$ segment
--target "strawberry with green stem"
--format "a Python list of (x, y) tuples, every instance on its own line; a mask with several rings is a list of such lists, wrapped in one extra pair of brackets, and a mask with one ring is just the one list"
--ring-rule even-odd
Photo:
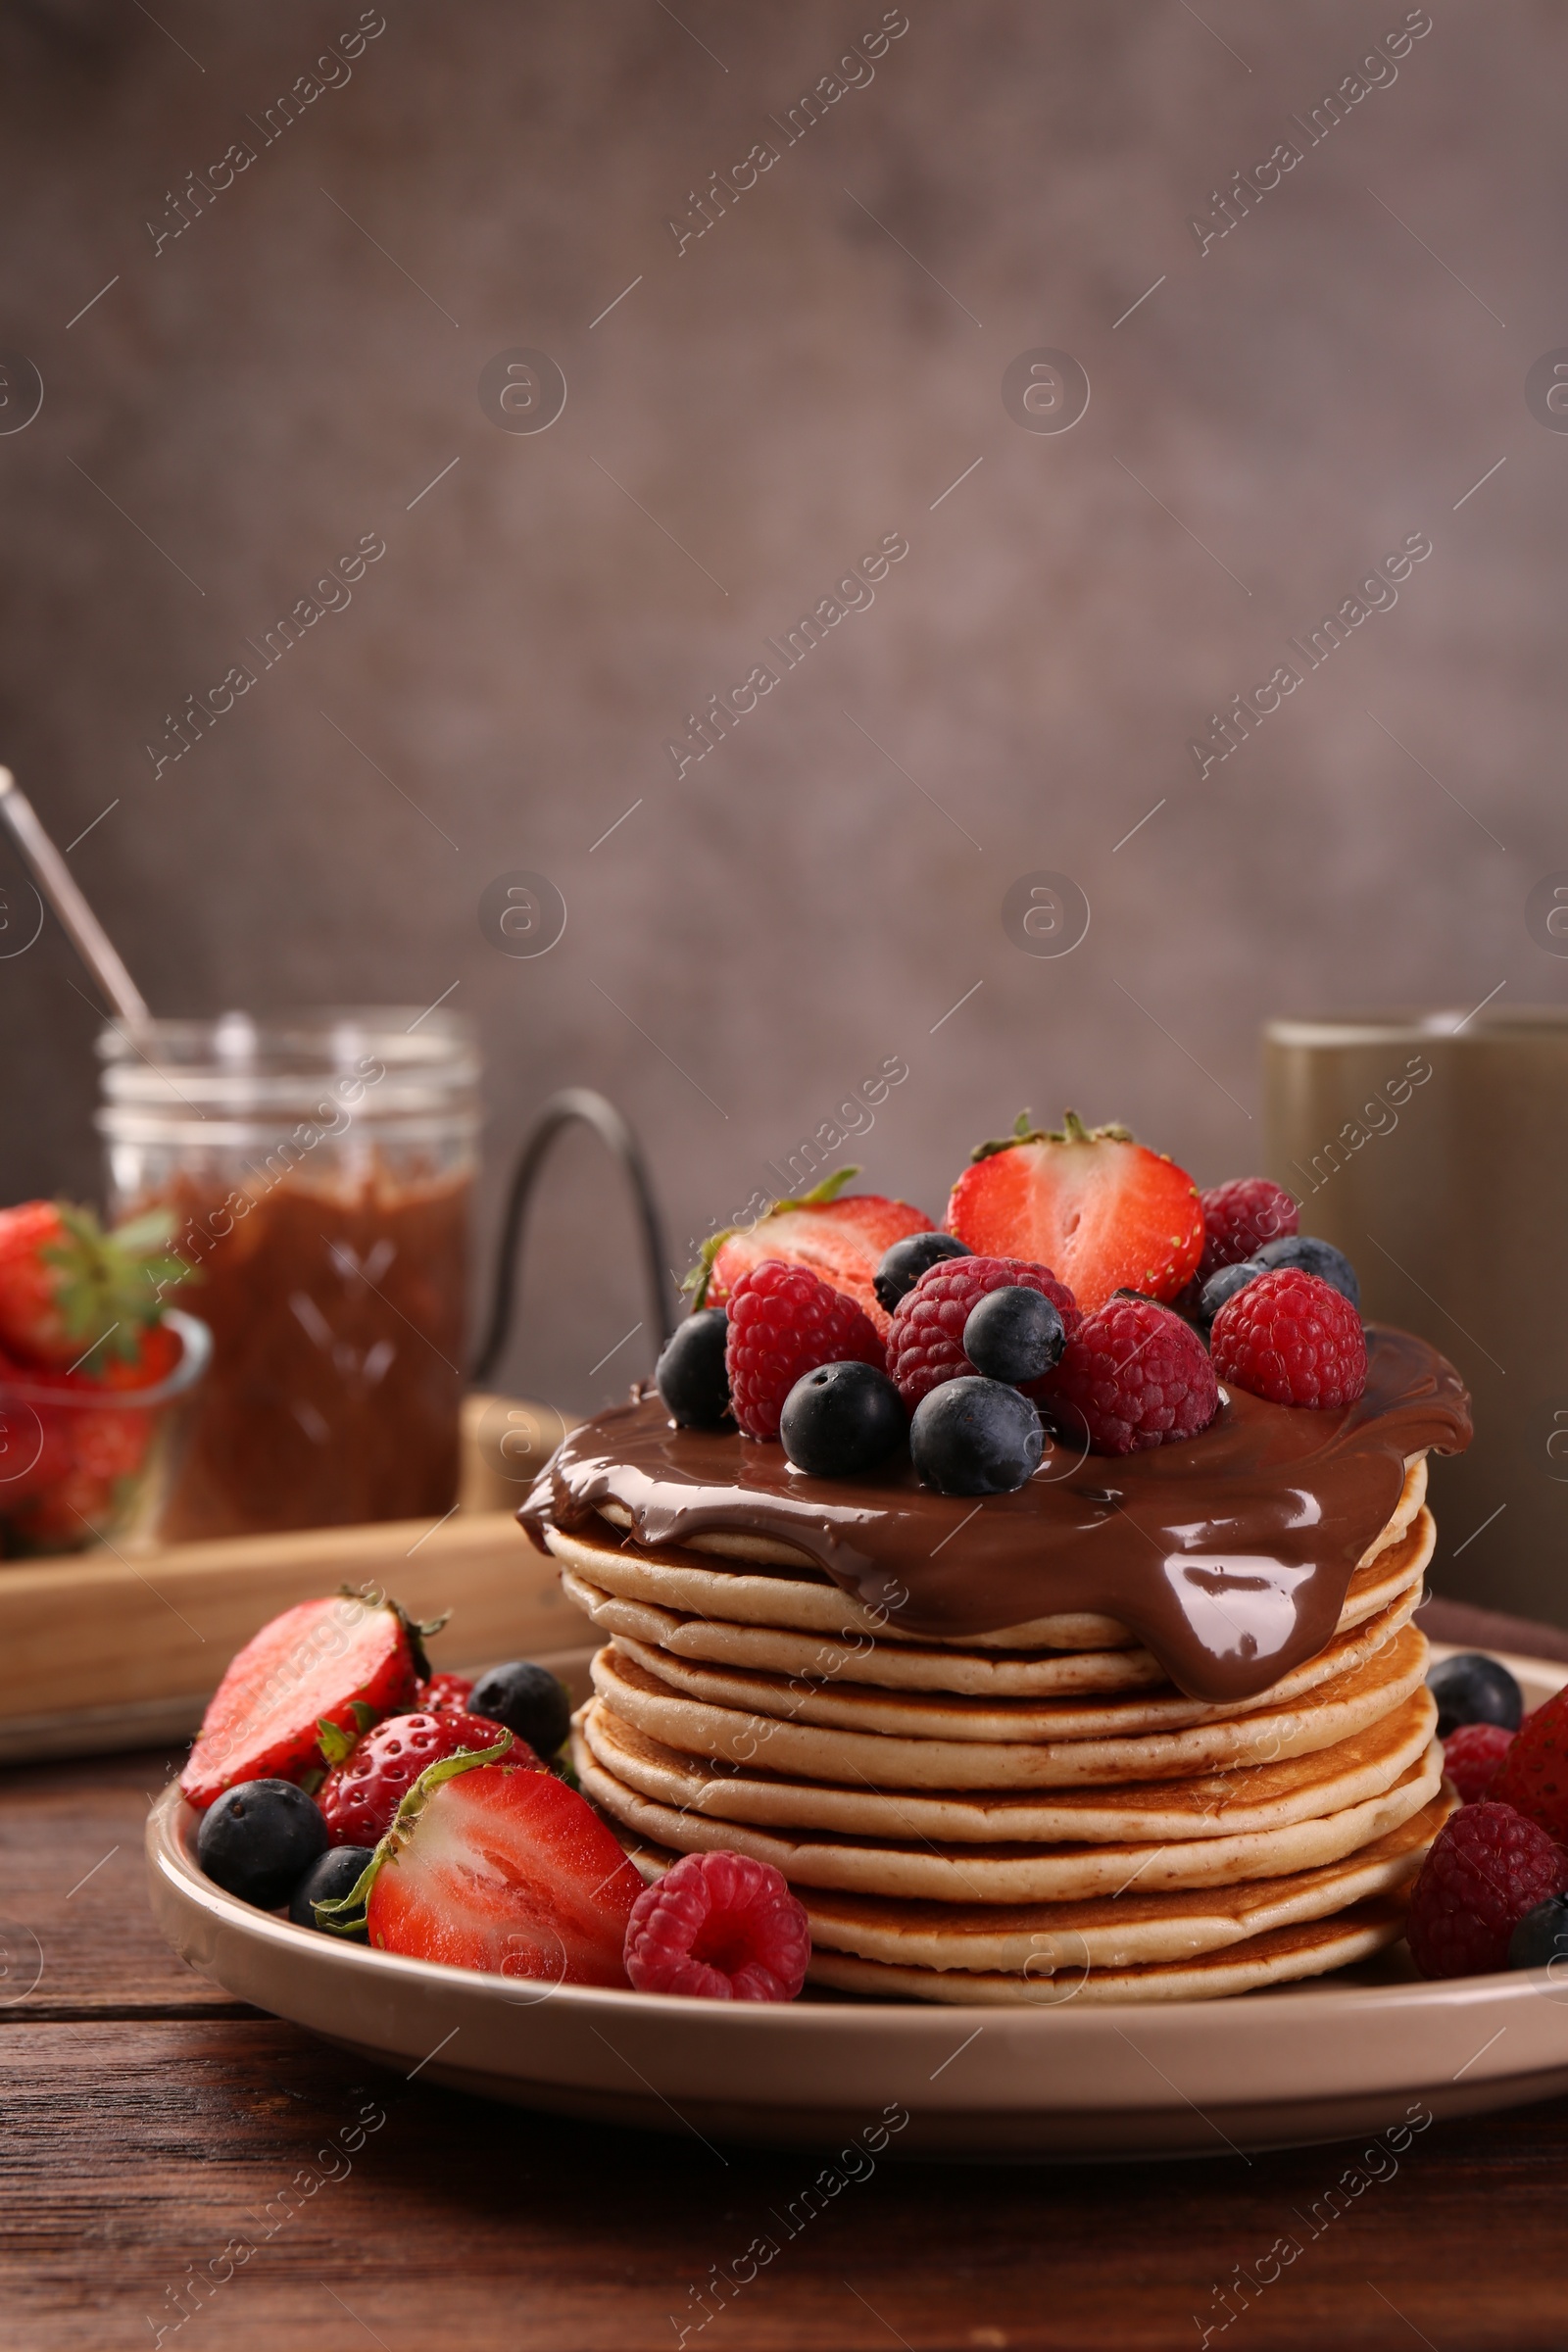
[(168, 1249), (174, 1222), (166, 1210), (152, 1210), (107, 1233), (91, 1210), (63, 1201), (35, 1200), (0, 1211), (0, 1348), (22, 1364), (63, 1371), (91, 1358), (90, 1371), (99, 1378), (112, 1362), (135, 1367), (163, 1313), (162, 1292), (189, 1275), (191, 1269)]

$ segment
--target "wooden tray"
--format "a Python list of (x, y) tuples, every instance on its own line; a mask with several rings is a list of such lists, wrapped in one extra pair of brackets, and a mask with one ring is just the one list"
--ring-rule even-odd
[(189, 1738), (231, 1656), (269, 1618), (301, 1600), (373, 1580), (420, 1619), (451, 1610), (450, 1624), (428, 1644), (432, 1663), (455, 1670), (574, 1647), (585, 1639), (586, 1620), (564, 1598), (556, 1566), (533, 1548), (513, 1517), (526, 1485), (499, 1474), (477, 1432), (497, 1400), (470, 1397), (466, 1415), (465, 1466), (459, 1506), (444, 1522), (393, 1522), (118, 1552), (103, 1547), (55, 1561), (0, 1563), (0, 1762), (101, 1752)]

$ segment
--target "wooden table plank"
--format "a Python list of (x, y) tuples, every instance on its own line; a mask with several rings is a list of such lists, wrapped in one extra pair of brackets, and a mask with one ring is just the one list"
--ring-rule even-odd
[[(1245, 2339), (1250, 2352), (1404, 2352), (1424, 2339), (1439, 2352), (1560, 2346), (1568, 2336), (1568, 2101), (1423, 2132), (1400, 2158), (1348, 2146), (1162, 2165), (1004, 2167), (878, 2163), (808, 2220), (802, 2200), (823, 2158), (708, 2147), (533, 2117), (368, 2066), (209, 1988), (161, 1945), (146, 1911), (139, 1845), (146, 1808), (178, 1758), (157, 1754), (0, 1773), (0, 1913), (37, 1936), (44, 1967), (35, 1988), (0, 1979), (0, 2345), (23, 2352), (93, 2352), (158, 2340), (265, 2352), (308, 2337), (411, 2352), (455, 2339), (470, 2352), (634, 2352), (680, 2343), (745, 2352), (886, 2352), (1005, 2347), (1144, 2352)], [(778, 2247), (731, 2301), (717, 2303), (712, 2281), (761, 2237)], [(1241, 2288), (1282, 2237), (1300, 2246), (1273, 2284)]]
[[(1190, 2346), (1224, 2316), (1215, 2292), (1290, 2235), (1302, 2252), (1247, 2309), (1244, 2332), (1255, 2352), (1334, 2346), (1514, 2347), (1560, 2342), (1568, 2321), (1568, 2235), (1563, 2230), (1564, 2104), (1425, 2133), (1392, 2174), (1329, 2219), (1324, 2200), (1357, 2151), (1342, 2148), (1208, 2162), (1112, 2167), (879, 2166), (808, 2221), (800, 2201), (818, 2167), (808, 2154), (725, 2150), (548, 2121), (380, 2073), (273, 2022), (189, 2020), (36, 2026), (0, 2034), (8, 2122), (0, 2146), (0, 2305), (6, 2341), (62, 2352), (143, 2342), (190, 2309), (187, 2340), (272, 2348), (307, 2332), (411, 2352), (458, 2338), (473, 2352), (622, 2352), (687, 2341), (746, 2348), (1023, 2346)], [(703, 2284), (765, 2233), (780, 2252), (722, 2309), (704, 2302)]]
[(146, 1899), (143, 1840), (148, 1810), (182, 1761), (182, 1751), (15, 1769), (0, 1774), (0, 2022), (15, 2016), (20, 1994), (26, 2019), (130, 2014), (248, 2013), (174, 1956), (152, 1923)]

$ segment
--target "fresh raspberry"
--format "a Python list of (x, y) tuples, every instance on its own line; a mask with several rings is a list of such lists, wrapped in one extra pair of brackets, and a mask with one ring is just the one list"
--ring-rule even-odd
[[(976, 1302), (993, 1291), (1009, 1287), (1033, 1289), (1050, 1298), (1059, 1311), (1069, 1340), (1083, 1318), (1071, 1292), (1047, 1267), (1009, 1258), (971, 1256), (940, 1260), (927, 1271), (898, 1304), (889, 1335), (887, 1367), (909, 1412), (935, 1388), (952, 1379), (975, 1373), (961, 1346), (965, 1323)], [(1043, 1393), (1043, 1383), (1031, 1383), (1022, 1392), (1033, 1397)]]
[(859, 1303), (836, 1291), (805, 1267), (772, 1258), (747, 1270), (735, 1282), (727, 1301), (726, 1366), (735, 1420), (746, 1435), (760, 1439), (777, 1438), (782, 1406), (797, 1380), (822, 1365), (851, 1359), (884, 1367), (884, 1346)]
[(739, 2000), (782, 2001), (795, 1998), (803, 1986), (811, 1947), (808, 1915), (777, 1868), (732, 1851), (688, 1854), (636, 1898), (627, 1926), (624, 1952), (627, 1976), (638, 1990)]
[[(496, 1722), (458, 1712), (421, 1712), (389, 1717), (364, 1735), (346, 1759), (329, 1772), (317, 1795), (332, 1845), (374, 1846), (388, 1829), (403, 1797), (424, 1768), (463, 1748), (480, 1751), (511, 1736)], [(507, 1761), (539, 1763), (523, 1742), (514, 1740)]]
[(1458, 1726), (1444, 1742), (1445, 1770), (1463, 1803), (1472, 1804), (1492, 1795), (1499, 1767), (1513, 1742), (1514, 1735), (1500, 1726), (1481, 1721)]
[(1212, 1324), (1210, 1347), (1215, 1373), (1250, 1394), (1278, 1403), (1328, 1409), (1347, 1406), (1362, 1396), (1366, 1385), (1367, 1355), (1364, 1330), (1355, 1307), (1333, 1286), (1299, 1268), (1286, 1267), (1255, 1277), (1221, 1307)]
[(1204, 1223), (1203, 1251), (1194, 1282), (1199, 1290), (1216, 1269), (1248, 1259), (1268, 1241), (1298, 1233), (1298, 1206), (1290, 1195), (1270, 1180), (1259, 1177), (1233, 1179), (1199, 1193)]
[(1568, 1691), (1564, 1690), (1524, 1717), (1491, 1791), (1498, 1800), (1507, 1803), (1561, 1841), (1568, 1842)]
[(1218, 1394), (1214, 1368), (1194, 1330), (1172, 1310), (1143, 1297), (1117, 1297), (1087, 1318), (1069, 1340), (1055, 1368), (1038, 1385), (1043, 1410), (1070, 1440), (1086, 1441), (1097, 1453), (1123, 1454), (1197, 1434), (1208, 1425), (1217, 1410)]
[(416, 1693), (416, 1712), (446, 1714), (466, 1711), (469, 1695), (473, 1688), (473, 1679), (447, 1672), (437, 1672), (417, 1686)]
[(1568, 1887), (1568, 1856), (1543, 1829), (1503, 1802), (1485, 1800), (1465, 1805), (1444, 1828), (1426, 1858), (1412, 1892), (1406, 1930), (1412, 1955), (1423, 1977), (1436, 1979), (1495, 1972), (1505, 1967), (1512, 1928), (1535, 1906)]

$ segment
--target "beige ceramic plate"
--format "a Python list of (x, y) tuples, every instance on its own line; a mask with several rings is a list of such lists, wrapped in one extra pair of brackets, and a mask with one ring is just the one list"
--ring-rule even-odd
[[(371, 2060), (482, 2095), (555, 2113), (719, 2140), (816, 2145), (886, 2129), (888, 2153), (1053, 2158), (1214, 2153), (1331, 2139), (1528, 2102), (1568, 2091), (1568, 1987), (1536, 1971), (1425, 1985), (1387, 1962), (1295, 1988), (1200, 2003), (977, 2008), (809, 1997), (790, 2006), (734, 2005), (568, 1986), (550, 1988), (377, 1953), (296, 1928), (223, 1894), (195, 1868), (195, 1816), (172, 1788), (151, 1814), (147, 1843), (153, 1912), (180, 1956), (230, 1992)], [(1560, 1667), (1510, 1658), (1532, 1706), (1563, 1684)]]

